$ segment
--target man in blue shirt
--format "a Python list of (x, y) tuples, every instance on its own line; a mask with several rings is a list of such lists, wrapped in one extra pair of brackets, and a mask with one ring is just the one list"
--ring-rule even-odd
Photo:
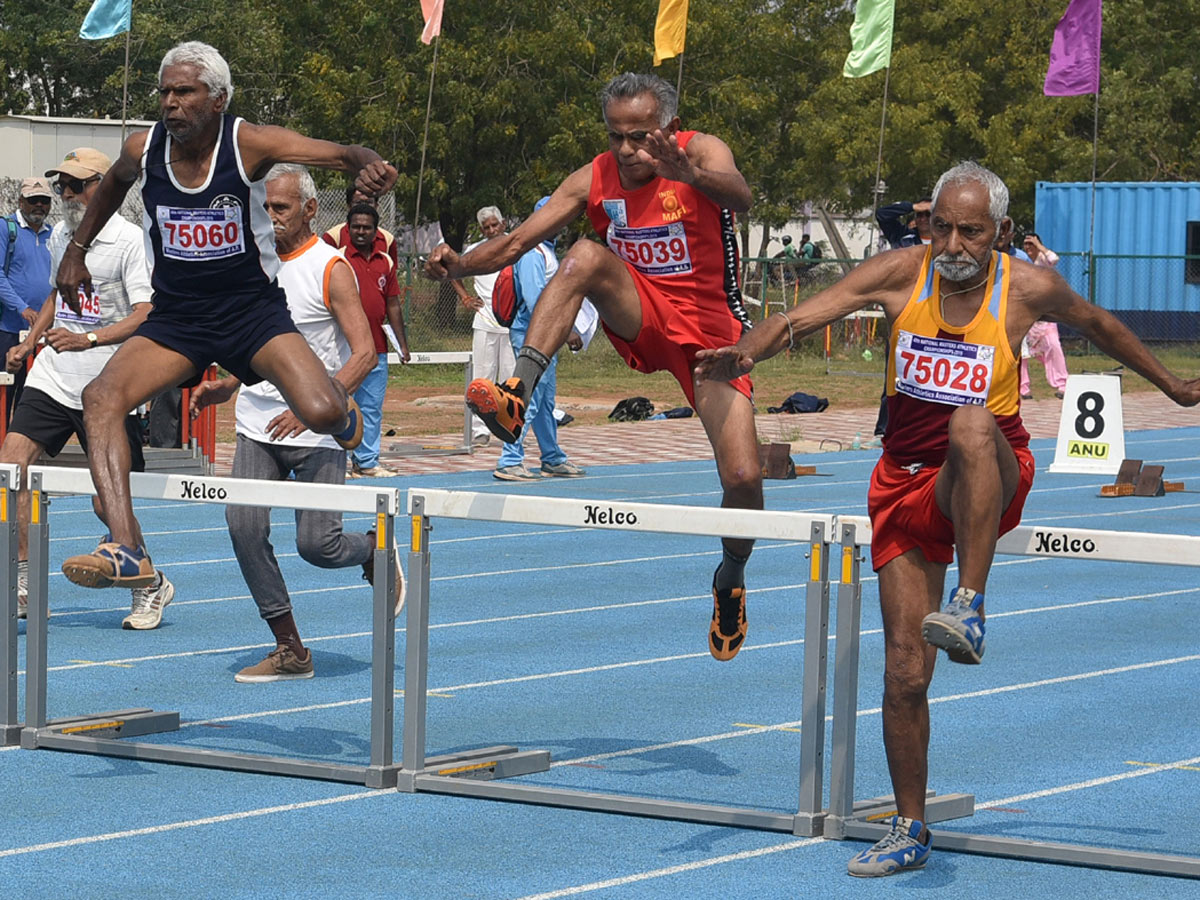
[[(586, 472), (568, 461), (557, 440), (557, 423), (553, 416), (556, 390), (556, 353), (530, 397), (525, 417), (525, 426), (515, 442), (504, 444), (494, 475), (498, 480), (517, 481), (536, 480), (543, 477), (582, 477)], [(558, 267), (552, 241), (544, 241), (520, 257), (514, 265), (514, 276), (517, 298), (516, 312), (509, 330), (509, 336), (515, 354), (523, 346), (533, 310), (544, 288)], [(523, 440), (531, 427), (539, 445), (541, 464), (540, 472), (532, 472), (524, 466)], [(548, 201), (550, 197), (543, 197), (535, 206), (535, 212)]]
[[(0, 325), (0, 359), (6, 358), (8, 351), (19, 343), (21, 331), (29, 328), (50, 291), (49, 277), (51, 260), (48, 243), (52, 229), (45, 221), (51, 207), (51, 187), (47, 179), (30, 177), (23, 180), (20, 187), (17, 212), (0, 221)], [(16, 381), (8, 392), (6, 416), (10, 414), (24, 380), (25, 371), (23, 367), (16, 375)]]

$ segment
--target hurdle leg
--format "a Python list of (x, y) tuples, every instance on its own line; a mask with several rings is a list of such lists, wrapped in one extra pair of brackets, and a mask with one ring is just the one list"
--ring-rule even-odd
[(401, 576), (397, 569), (394, 547), (394, 518), (388, 510), (387, 498), (382, 495), (377, 498), (376, 531), (376, 545), (374, 551), (374, 572), (387, 574), (384, 578), (375, 578), (373, 598), (372, 669), (370, 744), (370, 763), (366, 775), (366, 786), (374, 788), (394, 787), (396, 783), (396, 771), (393, 765), (395, 630), (394, 610), (397, 580)]
[(31, 477), (31, 514), (28, 537), (29, 562), (28, 571), (28, 598), (26, 632), (26, 694), (25, 727), (22, 732), (21, 745), (29, 750), (37, 747), (37, 732), (46, 725), (48, 593), (49, 542), (48, 501), (42, 486), (42, 475), (34, 472)]
[(801, 749), (798, 811), (795, 818), (793, 833), (800, 836), (812, 836), (820, 833), (823, 817), (823, 785), (829, 602), (828, 564), (830, 545), (830, 537), (826, 523), (816, 521), (811, 525), (809, 559), (810, 576), (806, 589), (806, 606), (802, 698)]
[(3, 696), (0, 711), (0, 747), (19, 743), (20, 729), (18, 715), (17, 580), (18, 551), (17, 538), (17, 491), (20, 473), (16, 466), (0, 466), (0, 534), (5, 546), (0, 555), (0, 589), (5, 599), (0, 625), (0, 670), (3, 674)]
[(416, 791), (415, 776), (426, 767), (426, 724), (428, 645), (428, 609), (430, 574), (429, 537), (432, 527), (430, 519), (424, 515), (424, 497), (415, 497), (412, 501), (405, 646), (405, 685), (403, 713), (402, 764), (397, 786), (400, 791), (412, 792)]
[(840, 524), (841, 566), (837, 596), (830, 790), (830, 807), (824, 830), (825, 837), (844, 838), (844, 823), (853, 813), (854, 778), (861, 609), (860, 555), (853, 524)]

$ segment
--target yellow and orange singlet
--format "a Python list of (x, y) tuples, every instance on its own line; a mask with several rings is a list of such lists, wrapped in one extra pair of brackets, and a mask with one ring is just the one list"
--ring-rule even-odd
[(933, 266), (931, 249), (927, 248), (920, 273), (908, 302), (892, 327), (887, 383), (888, 424), (883, 443), (887, 454), (901, 465), (939, 465), (944, 461), (948, 444), (948, 420), (957, 407), (969, 404), (984, 405), (993, 413), (1003, 434), (1014, 448), (1028, 446), (1029, 438), (1019, 415), (1019, 362), (1012, 350), (1005, 328), (1012, 259), (1006, 254), (993, 252), (980, 309), (970, 323), (960, 328), (946, 324), (941, 311), (940, 277)]

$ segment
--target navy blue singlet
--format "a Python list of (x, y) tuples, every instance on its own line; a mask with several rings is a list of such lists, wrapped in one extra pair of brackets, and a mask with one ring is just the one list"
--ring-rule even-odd
[(258, 293), (273, 285), (279, 266), (272, 226), (265, 209), (265, 181), (250, 181), (237, 148), (237, 133), (243, 120), (225, 113), (207, 179), (197, 188), (184, 188), (175, 179), (169, 163), (173, 142), (162, 122), (154, 125), (146, 142), (142, 163), (141, 189), (145, 208), (143, 221), (147, 254), (153, 261), (152, 283), (156, 305), (173, 298), (203, 300)]

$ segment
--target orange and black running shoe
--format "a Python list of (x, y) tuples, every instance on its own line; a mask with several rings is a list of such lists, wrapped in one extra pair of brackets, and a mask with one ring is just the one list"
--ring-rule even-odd
[(710, 654), (719, 661), (727, 661), (736, 656), (744, 642), (747, 631), (747, 622), (745, 606), (745, 585), (726, 590), (719, 591), (716, 587), (714, 574), (713, 594), (714, 598), (714, 610), (709, 633)]
[(466, 403), (473, 413), (481, 419), (492, 433), (506, 443), (512, 443), (517, 440), (523, 428), (526, 405), (520, 394), (522, 382), (514, 377), (499, 385), (487, 379), (476, 379), (471, 382), (466, 393)]

